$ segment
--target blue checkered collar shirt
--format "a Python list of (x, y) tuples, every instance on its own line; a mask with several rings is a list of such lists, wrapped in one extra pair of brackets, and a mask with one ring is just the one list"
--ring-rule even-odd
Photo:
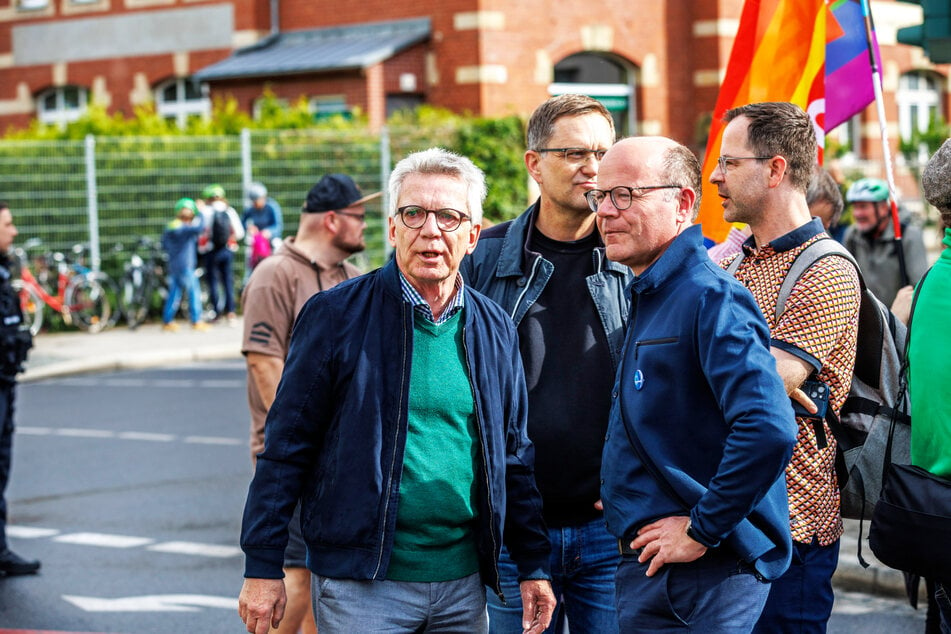
[(457, 273), (454, 288), (454, 295), (438, 319), (435, 318), (429, 305), (415, 288), (409, 282), (400, 270), (399, 274), (403, 299), (413, 305), (414, 309), (424, 317), (437, 325), (444, 323), (464, 307), (464, 284), (461, 275)]

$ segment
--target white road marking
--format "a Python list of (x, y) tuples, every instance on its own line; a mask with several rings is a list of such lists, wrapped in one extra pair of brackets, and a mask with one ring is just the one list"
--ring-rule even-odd
[(121, 432), (117, 433), (116, 437), (125, 440), (137, 440), (155, 442), (173, 442), (177, 437), (172, 434), (163, 434), (143, 432), (133, 432)]
[(218, 437), (194, 436), (189, 436), (184, 438), (184, 443), (223, 445), (237, 445), (244, 444), (245, 440), (241, 439)]
[(192, 555), (224, 558), (235, 557), (242, 554), (241, 548), (234, 546), (227, 546), (192, 542), (175, 541), (156, 544), (147, 547), (147, 550), (166, 553)]
[(154, 543), (153, 539), (138, 537), (84, 532), (61, 535), (54, 538), (53, 541), (65, 543), (96, 546), (114, 548), (132, 548)]
[(54, 431), (54, 433), (58, 435), (73, 437), (100, 438), (110, 438), (115, 436), (115, 432), (108, 430), (89, 429), (69, 428), (62, 428)]
[(8, 537), (23, 539), (37, 539), (53, 537), (53, 541), (70, 544), (120, 548), (128, 548), (145, 547), (150, 551), (169, 554), (176, 554), (220, 558), (238, 557), (243, 553), (238, 546), (196, 542), (178, 541), (157, 542), (152, 538), (85, 532), (62, 534), (60, 530), (51, 528), (29, 526), (11, 525), (6, 528)]
[(62, 595), (63, 599), (87, 612), (197, 612), (202, 607), (216, 608), (236, 610), (238, 605), (237, 598), (216, 596), (184, 594), (176, 595), (148, 595), (133, 597), (105, 598)]
[(8, 526), (6, 529), (7, 536), (24, 539), (31, 539), (49, 537), (58, 534), (60, 531), (56, 529), (22, 526)]
[(209, 436), (187, 436), (183, 437), (173, 434), (164, 434), (148, 432), (130, 431), (117, 431), (97, 429), (88, 429), (70, 428), (56, 429), (48, 427), (17, 426), (16, 432), (23, 435), (40, 436), (54, 435), (77, 438), (113, 439), (150, 442), (182, 442), (192, 444), (197, 444), (227, 446), (236, 446), (246, 443), (246, 438), (221, 437)]

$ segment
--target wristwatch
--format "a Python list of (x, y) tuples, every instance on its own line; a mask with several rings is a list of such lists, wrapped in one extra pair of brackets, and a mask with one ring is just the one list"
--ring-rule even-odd
[(699, 538), (694, 530), (693, 530), (691, 521), (688, 516), (688, 521), (686, 527), (685, 532), (688, 537), (703, 546), (707, 547), (707, 545)]

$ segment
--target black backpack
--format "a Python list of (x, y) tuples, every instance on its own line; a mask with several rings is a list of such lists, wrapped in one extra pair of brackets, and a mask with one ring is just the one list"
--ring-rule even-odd
[(215, 210), (213, 213), (210, 235), (212, 244), (215, 250), (227, 247), (232, 232), (231, 221), (229, 216), (226, 210)]
[[(861, 295), (855, 364), (850, 388), (838, 418), (830, 408), (825, 419), (835, 438), (837, 446), (836, 465), (843, 517), (853, 519), (870, 519), (880, 493), (883, 474), (883, 463), (891, 419), (899, 392), (901, 368), (905, 353), (906, 328), (867, 287), (854, 257), (838, 241), (823, 237), (801, 251), (794, 261), (781, 285), (775, 310), (777, 320), (783, 311), (785, 302), (803, 273), (817, 261), (828, 256), (843, 257), (855, 266), (861, 285)], [(910, 459), (910, 414), (907, 403), (898, 404), (892, 461), (896, 463), (907, 463)], [(742, 251), (727, 268), (727, 273), (734, 274), (744, 256)]]

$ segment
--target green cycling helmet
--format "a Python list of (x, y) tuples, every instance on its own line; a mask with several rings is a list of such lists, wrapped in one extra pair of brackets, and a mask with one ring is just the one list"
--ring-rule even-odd
[(187, 197), (183, 197), (178, 200), (175, 205), (175, 212), (179, 211), (184, 208), (190, 209), (193, 213), (197, 213), (197, 207), (193, 199)]
[(225, 198), (225, 192), (224, 188), (220, 185), (216, 184), (212, 184), (205, 187), (202, 192), (202, 198), (206, 200), (214, 198)]
[(846, 199), (849, 203), (858, 202), (879, 202), (888, 200), (889, 196), (888, 186), (885, 180), (874, 178), (862, 178), (853, 183), (849, 188), (846, 195)]

